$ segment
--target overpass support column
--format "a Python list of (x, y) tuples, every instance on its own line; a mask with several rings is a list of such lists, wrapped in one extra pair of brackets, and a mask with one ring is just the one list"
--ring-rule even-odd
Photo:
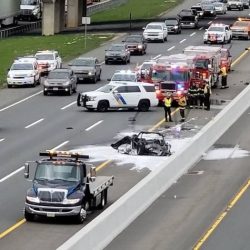
[(42, 35), (55, 35), (53, 34), (58, 33), (63, 29), (64, 25), (65, 7), (65, 0), (43, 0), (43, 9), (42, 28)]
[(68, 0), (67, 15), (67, 27), (77, 27), (82, 24), (82, 18), (83, 8), (84, 0)]

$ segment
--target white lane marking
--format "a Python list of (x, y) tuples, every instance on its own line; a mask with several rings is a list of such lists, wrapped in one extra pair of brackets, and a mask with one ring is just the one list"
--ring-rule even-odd
[(64, 141), (64, 142), (55, 147), (51, 149), (51, 151), (56, 150), (61, 147), (67, 144), (68, 143), (70, 142), (68, 141)]
[(211, 21), (209, 22), (207, 23), (210, 24), (213, 22)]
[(2, 142), (6, 139), (5, 138), (2, 138), (1, 140), (0, 138), (0, 142)]
[(170, 47), (172, 48), (167, 49), (167, 51), (170, 51), (176, 47), (174, 46)]
[(160, 54), (158, 55), (153, 58), (151, 58), (155, 60), (161, 56), (162, 55)]
[(40, 119), (26, 126), (25, 128), (29, 128), (43, 121), (45, 119), (43, 118)]
[(104, 121), (102, 120), (101, 120), (97, 122), (91, 126), (85, 129), (85, 131), (89, 131), (90, 130), (98, 125)]
[(196, 33), (197, 32), (192, 32), (194, 33), (190, 34), (190, 37), (194, 36)]
[(8, 109), (21, 103), (38, 95), (42, 93), (44, 91), (40, 91), (36, 93), (21, 100), (8, 106), (4, 108), (0, 109), (0, 113), (1, 112)]
[(8, 175), (4, 177), (1, 179), (0, 178), (0, 183), (1, 183), (14, 175), (19, 172), (23, 170), (24, 169), (24, 165), (23, 167), (21, 167), (18, 169), (14, 171)]
[(182, 40), (178, 43), (182, 43), (187, 40), (185, 39)]
[(73, 102), (61, 108), (61, 110), (64, 110), (69, 107), (77, 103), (76, 102), (76, 101)]
[(204, 28), (202, 27), (200, 28), (198, 29), (201, 30)]

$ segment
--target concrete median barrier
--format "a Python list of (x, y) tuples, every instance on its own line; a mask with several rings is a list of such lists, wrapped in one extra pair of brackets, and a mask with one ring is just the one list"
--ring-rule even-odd
[(71, 249), (78, 250), (83, 249), (87, 250), (102, 249), (106, 246), (136, 218), (143, 212), (165, 191), (179, 178), (191, 168), (201, 157), (223, 134), (250, 106), (250, 86), (248, 86), (212, 120), (205, 126), (191, 139), (190, 143), (170, 157), (167, 161), (154, 171), (148, 175), (128, 192), (82, 229), (57, 249), (60, 250), (67, 250)]

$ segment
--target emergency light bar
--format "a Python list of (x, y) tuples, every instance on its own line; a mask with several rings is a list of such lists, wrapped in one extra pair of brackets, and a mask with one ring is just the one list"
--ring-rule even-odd
[(84, 155), (80, 154), (77, 152), (61, 151), (57, 151), (49, 150), (45, 152), (40, 152), (39, 155), (42, 156), (49, 156), (50, 158), (55, 157), (63, 157), (72, 158), (76, 158), (77, 161), (78, 158), (89, 159), (89, 155)]

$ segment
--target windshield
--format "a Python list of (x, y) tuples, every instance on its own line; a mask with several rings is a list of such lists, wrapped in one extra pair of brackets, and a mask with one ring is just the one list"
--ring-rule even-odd
[(127, 37), (125, 41), (126, 42), (137, 43), (141, 43), (141, 38), (140, 37), (130, 36), (132, 37)]
[(136, 76), (133, 74), (115, 74), (112, 78), (111, 80), (114, 81), (128, 81), (135, 82), (136, 80)]
[(36, 57), (37, 60), (54, 60), (54, 58), (53, 54), (37, 54)]
[(178, 24), (178, 21), (176, 20), (167, 20), (165, 21), (166, 25), (174, 25)]
[(107, 85), (106, 85), (96, 90), (96, 91), (105, 92), (103, 93), (108, 93), (112, 91), (116, 86), (109, 84)]
[(166, 71), (153, 71), (152, 76), (152, 80), (155, 81), (159, 82), (162, 81), (169, 81), (170, 79), (170, 72)]
[(188, 77), (188, 72), (182, 72), (173, 70), (171, 73), (170, 80), (173, 81), (180, 81), (182, 82), (187, 81)]
[(147, 25), (146, 29), (153, 29), (162, 30), (162, 26), (160, 25), (155, 25), (151, 24), (153, 25)]
[(35, 0), (21, 0), (21, 5), (36, 5), (37, 3), (37, 1)]
[(208, 60), (202, 59), (200, 59), (195, 62), (195, 67), (197, 68), (204, 69), (208, 69)]
[(208, 10), (213, 10), (214, 8), (214, 6), (212, 5), (205, 5), (204, 4), (203, 9)]
[(224, 32), (224, 28), (222, 27), (211, 27), (207, 30), (209, 31), (218, 32)]
[(195, 21), (195, 16), (183, 16), (181, 20), (184, 21), (182, 20), (189, 21)]
[(48, 79), (65, 79), (69, 78), (69, 73), (67, 72), (50, 72), (48, 76)]
[(108, 49), (111, 51), (120, 51), (124, 50), (124, 46), (122, 45), (116, 45), (112, 46)]
[(54, 165), (49, 163), (41, 163), (43, 164), (38, 164), (35, 175), (35, 180), (45, 180), (50, 181), (61, 180), (73, 182), (79, 182), (80, 180), (80, 169), (78, 166), (72, 165), (62, 165), (58, 164)]
[(24, 64), (13, 64), (11, 68), (11, 70), (33, 70), (33, 65), (31, 64), (26, 64), (28, 63)]
[(74, 66), (93, 66), (95, 65), (95, 61), (94, 60), (82, 59), (75, 59), (72, 64)]
[(247, 27), (249, 25), (248, 22), (242, 22), (238, 21), (240, 22), (235, 22), (233, 26)]

